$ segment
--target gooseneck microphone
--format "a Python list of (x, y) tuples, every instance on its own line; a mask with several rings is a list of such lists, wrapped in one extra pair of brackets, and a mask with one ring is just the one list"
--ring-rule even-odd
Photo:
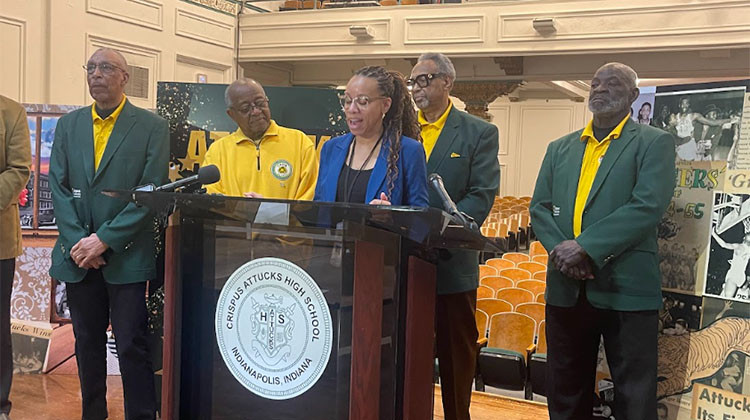
[(221, 177), (219, 169), (214, 165), (207, 165), (209, 166), (200, 167), (197, 174), (160, 186), (155, 189), (155, 191), (168, 192), (197, 183), (205, 184), (212, 184), (219, 181)]
[(448, 213), (460, 224), (469, 229), (474, 230), (478, 229), (477, 225), (471, 217), (458, 210), (455, 204), (445, 189), (441, 176), (437, 173), (433, 173), (428, 176), (428, 181), (442, 201), (444, 210)]

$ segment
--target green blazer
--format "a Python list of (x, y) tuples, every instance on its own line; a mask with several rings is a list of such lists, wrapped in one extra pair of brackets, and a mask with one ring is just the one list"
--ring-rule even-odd
[[(626, 311), (659, 309), (662, 301), (656, 231), (663, 214), (672, 197), (675, 186), (675, 147), (673, 137), (664, 131), (628, 120), (623, 129), (621, 137), (612, 141), (600, 165), (585, 206), (582, 222), (582, 233), (575, 239), (593, 260), (595, 280), (585, 280), (586, 296), (592, 305), (599, 308)], [(531, 222), (535, 233), (546, 249), (550, 251), (563, 240), (573, 239), (573, 221), (574, 205), (583, 156), (586, 144), (579, 139), (583, 129), (549, 143), (537, 180), (533, 198), (530, 205)], [(568, 278), (550, 264), (548, 268), (546, 298), (548, 304), (565, 307), (575, 306), (581, 285), (579, 280)]]
[[(444, 126), (427, 163), (427, 174), (437, 173), (442, 177), (446, 190), (459, 209), (474, 218), (478, 225), (482, 224), (490, 211), (499, 186), (500, 174), (498, 159), (498, 131), (496, 126), (481, 119), (452, 107)], [(451, 259), (438, 261), (437, 294), (458, 293), (476, 289), (478, 285), (478, 272), (479, 256), (477, 251), (451, 250)], [(429, 206), (443, 209), (442, 202), (433, 189), (429, 190)]]
[(168, 178), (169, 141), (167, 122), (156, 114), (134, 106), (127, 101), (117, 119), (97, 171), (94, 170), (93, 126), (90, 106), (80, 109), (61, 117), (57, 124), (51, 156), (49, 181), (59, 236), (52, 252), (51, 277), (66, 282), (80, 282), (88, 271), (77, 267), (70, 257), (70, 249), (82, 238), (94, 233), (110, 247), (103, 255), (107, 263), (101, 270), (107, 283), (120, 284), (142, 282), (155, 278), (154, 214), (146, 208), (101, 194), (102, 190), (115, 189), (126, 190), (141, 185), (151, 183), (161, 186)]

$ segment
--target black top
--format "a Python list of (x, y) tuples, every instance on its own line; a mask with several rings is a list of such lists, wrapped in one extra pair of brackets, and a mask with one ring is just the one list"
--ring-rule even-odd
[(109, 109), (103, 109), (98, 106), (98, 104), (95, 104), (96, 112), (99, 117), (103, 119), (105, 119), (109, 117), (117, 108), (117, 106), (113, 108)]
[(348, 165), (344, 165), (338, 179), (336, 198), (336, 202), (345, 202), (362, 204), (365, 203), (367, 188), (373, 169), (358, 171), (360, 170), (351, 169)]
[(593, 125), (594, 138), (595, 136), (596, 140), (600, 142), (610, 134), (617, 126), (615, 126), (607, 128), (601, 128), (594, 126)]

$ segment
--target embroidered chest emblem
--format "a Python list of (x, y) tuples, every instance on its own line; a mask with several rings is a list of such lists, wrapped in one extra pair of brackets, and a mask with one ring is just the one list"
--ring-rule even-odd
[(282, 181), (289, 179), (293, 173), (293, 169), (291, 164), (285, 160), (281, 159), (274, 162), (271, 166), (271, 171), (274, 177)]

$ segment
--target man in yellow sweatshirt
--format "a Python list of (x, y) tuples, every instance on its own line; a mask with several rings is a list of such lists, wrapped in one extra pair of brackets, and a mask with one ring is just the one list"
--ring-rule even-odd
[(220, 181), (206, 186), (208, 193), (217, 193), (229, 196), (242, 196), (254, 198), (269, 198), (303, 200), (312, 200), (318, 173), (318, 163), (314, 143), (301, 131), (279, 126), (271, 118), (268, 98), (261, 84), (251, 79), (240, 79), (229, 85), (225, 92), (225, 100), (227, 107), (227, 113), (237, 124), (239, 128), (235, 132), (216, 141), (209, 148), (204, 159), (203, 166), (214, 164), (219, 168), (221, 175)]

